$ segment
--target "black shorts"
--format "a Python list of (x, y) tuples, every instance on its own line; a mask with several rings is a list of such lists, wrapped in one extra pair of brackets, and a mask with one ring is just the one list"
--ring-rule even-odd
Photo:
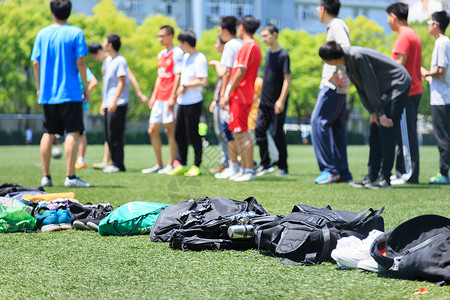
[(75, 132), (83, 133), (84, 129), (82, 109), (82, 102), (68, 102), (60, 104), (43, 104), (43, 129), (44, 133), (64, 135), (64, 131), (68, 133)]

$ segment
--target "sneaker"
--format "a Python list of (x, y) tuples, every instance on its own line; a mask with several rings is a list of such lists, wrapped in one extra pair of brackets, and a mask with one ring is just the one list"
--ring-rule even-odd
[(351, 173), (349, 172), (345, 172), (347, 173), (343, 173), (339, 174), (339, 179), (335, 182), (342, 183), (349, 183), (353, 182), (353, 178)]
[(240, 170), (233, 175), (228, 178), (231, 181), (233, 181), (244, 174), (244, 173), (242, 169)]
[(438, 173), (437, 174), (437, 175), (433, 177), (430, 178), (429, 184), (449, 184), (450, 182), (450, 178), (447, 176), (443, 176), (442, 174)]
[(100, 205), (102, 204), (96, 206), (86, 218), (74, 221), (73, 227), (78, 229), (91, 230), (98, 231), (98, 226), (101, 221), (113, 211), (113, 207), (109, 204)]
[(285, 169), (279, 169), (276, 175), (276, 176), (281, 177), (288, 176), (289, 174), (289, 172)]
[(390, 184), (393, 185), (403, 185), (407, 183), (407, 181), (401, 178), (398, 178), (396, 176), (394, 180), (390, 180)]
[(264, 169), (265, 168), (261, 165), (257, 165), (259, 166), (254, 165), (254, 169), (255, 173), (257, 173)]
[(275, 168), (271, 165), (267, 167), (263, 167), (260, 171), (256, 173), (256, 177), (257, 176), (259, 177), (264, 175), (267, 174), (271, 173), (275, 171)]
[(331, 257), (339, 264), (352, 269), (357, 269), (359, 261), (374, 260), (370, 253), (370, 249), (372, 244), (375, 239), (383, 233), (383, 232), (377, 230), (373, 230), (369, 233), (368, 237), (361, 241), (354, 243), (353, 241), (350, 247), (342, 247), (334, 249), (331, 254)]
[(199, 176), (201, 172), (200, 171), (199, 167), (198, 167), (194, 165), (188, 170), (188, 171), (184, 173), (184, 176), (188, 177), (192, 177)]
[(144, 169), (142, 169), (141, 173), (144, 174), (152, 173), (160, 171), (164, 167), (157, 165), (154, 166), (150, 168)]
[(175, 168), (167, 173), (166, 174), (170, 176), (176, 175), (180, 175), (185, 173), (190, 170), (185, 166), (180, 165), (182, 164), (178, 164)]
[(167, 165), (167, 166), (163, 168), (158, 171), (158, 174), (166, 174), (174, 169), (175, 168), (171, 165)]
[(249, 181), (256, 180), (256, 177), (257, 178), (255, 174), (248, 172), (247, 172), (233, 179), (233, 181), (238, 182), (244, 182)]
[(318, 184), (328, 184), (330, 183), (339, 181), (340, 177), (338, 174), (335, 174), (328, 171), (324, 171), (315, 179), (315, 183)]
[(398, 178), (396, 174), (390, 176), (390, 180), (391, 182), (399, 178), (399, 176)]
[(366, 186), (367, 185), (372, 183), (372, 181), (369, 175), (366, 175), (364, 178), (358, 181), (354, 182), (350, 182), (349, 185), (350, 186), (356, 188), (365, 188)]
[(230, 166), (229, 168), (227, 168), (222, 172), (215, 174), (214, 178), (215, 177), (217, 179), (228, 179), (232, 176), (236, 175), (238, 172), (233, 170)]
[(75, 164), (75, 168), (78, 169), (85, 169), (87, 168), (87, 164), (85, 161), (84, 163), (82, 162), (76, 161)]
[(103, 172), (106, 173), (112, 173), (121, 172), (121, 170), (117, 167), (113, 165), (109, 166), (103, 169)]
[(36, 218), (36, 223), (39, 230), (43, 232), (59, 231), (61, 229), (58, 222), (58, 218), (57, 211), (55, 210), (48, 210), (48, 209), (42, 214), (37, 213), (35, 214)]
[(375, 181), (366, 185), (365, 184), (365, 188), (374, 189), (374, 190), (388, 188), (392, 188), (392, 187), (389, 182), (385, 179), (383, 175), (380, 175)]
[(107, 167), (111, 165), (111, 163), (107, 162), (103, 162), (99, 163), (95, 163), (92, 165), (94, 169), (98, 169), (102, 170)]
[(52, 180), (45, 176), (43, 176), (41, 180), (41, 186), (44, 187), (49, 187), (53, 186), (52, 181)]
[(75, 229), (82, 230), (90, 230), (90, 229), (87, 225), (87, 224), (82, 221), (84, 220), (78, 219), (80, 220), (75, 220), (73, 223), (72, 227)]
[(372, 258), (373, 259), (363, 260), (358, 262), (357, 264), (357, 268), (360, 269), (367, 271), (374, 272), (379, 272), (380, 268), (381, 268), (376, 261)]
[(94, 185), (90, 183), (85, 182), (79, 178), (77, 177), (73, 179), (69, 179), (69, 177), (66, 177), (65, 179), (64, 186), (67, 187), (94, 187)]
[(213, 174), (218, 173), (224, 171), (227, 167), (223, 165), (221, 165), (221, 166), (213, 168), (211, 168), (210, 167), (209, 172)]
[(59, 209), (56, 211), (58, 220), (59, 227), (63, 230), (68, 230), (72, 229), (71, 222), (71, 214), (69, 210), (67, 209)]

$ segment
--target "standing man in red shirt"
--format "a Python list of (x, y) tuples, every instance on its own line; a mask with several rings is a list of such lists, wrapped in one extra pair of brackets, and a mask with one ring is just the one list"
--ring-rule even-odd
[(419, 149), (417, 133), (417, 118), (418, 108), (423, 91), (421, 74), (422, 58), (422, 48), (420, 39), (416, 32), (409, 26), (407, 21), (409, 9), (407, 3), (397, 2), (390, 5), (385, 11), (388, 13), (387, 20), (392, 30), (399, 33), (393, 47), (392, 54), (392, 58), (406, 68), (411, 78), (411, 86), (408, 99), (405, 106), (400, 123), (400, 127), (401, 133), (398, 138), (398, 149), (396, 157), (396, 174), (392, 176), (391, 181), (392, 185), (419, 182)]
[[(174, 133), (175, 129), (176, 93), (180, 80), (181, 67), (183, 59), (183, 51), (178, 47), (173, 45), (174, 28), (166, 25), (161, 27), (158, 33), (158, 39), (165, 48), (158, 55), (158, 74), (152, 95), (148, 105), (151, 110), (148, 132), (153, 146), (156, 158), (156, 164), (152, 167), (147, 169), (143, 169), (141, 173), (150, 173), (157, 172), (160, 174), (165, 174), (173, 170), (173, 164), (175, 159), (177, 148)], [(168, 163), (165, 168), (162, 161), (160, 130), (163, 124), (168, 139), (169, 149), (169, 158)]]
[(254, 91), (254, 83), (257, 76), (261, 60), (261, 52), (259, 44), (253, 39), (253, 35), (260, 25), (260, 21), (253, 16), (247, 15), (241, 17), (238, 23), (237, 32), (239, 38), (243, 40), (242, 46), (237, 54), (234, 64), (231, 76), (231, 84), (220, 101), (220, 105), (224, 109), (227, 104), (229, 104), (229, 121), (228, 125), (229, 129), (233, 134), (236, 142), (238, 154), (241, 156), (241, 163), (242, 171), (235, 176), (229, 178), (230, 180), (239, 181), (247, 181), (256, 179), (253, 162), (253, 144), (248, 133), (248, 116), (253, 103)]

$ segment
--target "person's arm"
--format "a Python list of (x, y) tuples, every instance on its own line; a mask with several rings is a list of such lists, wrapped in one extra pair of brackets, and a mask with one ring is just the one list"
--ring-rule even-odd
[(281, 93), (279, 97), (274, 106), (275, 114), (279, 114), (283, 112), (285, 108), (285, 105), (289, 91), (290, 84), (291, 80), (291, 74), (289, 73), (285, 73), (282, 88)]
[(96, 77), (92, 77), (89, 81), (88, 86), (89, 93), (91, 94), (93, 90), (98, 84), (98, 79), (97, 81)]
[[(368, 58), (361, 54), (358, 54), (354, 62), (356, 66), (360, 83), (362, 83), (360, 87), (357, 86), (360, 97), (363, 104), (370, 113), (378, 113), (380, 116), (383, 112), (382, 102), (380, 98), (381, 94), (378, 83), (378, 80), (374, 70)], [(359, 93), (359, 90), (364, 91)]]
[(397, 54), (397, 59), (395, 61), (400, 64), (404, 66), (405, 66), (407, 58), (407, 55), (405, 54)]
[(207, 77), (197, 77), (185, 83), (178, 88), (178, 92), (177, 93), (178, 95), (183, 94), (184, 94), (187, 88), (201, 86), (205, 87), (207, 84)]
[(423, 77), (436, 77), (445, 76), (446, 72), (446, 68), (437, 66), (435, 66), (432, 70), (428, 71), (423, 67), (421, 67), (421, 72)]
[(112, 112), (116, 111), (117, 107), (117, 103), (125, 88), (126, 82), (126, 76), (120, 76), (118, 82), (115, 96), (114, 97), (114, 98), (108, 107), (108, 112)]
[(40, 88), (40, 62), (38, 61), (34, 61), (33, 64), (33, 69), (35, 80), (36, 86), (36, 90), (37, 98), (39, 98)]
[(87, 74), (86, 75), (87, 64), (84, 58), (85, 57), (81, 57), (77, 58), (77, 67), (82, 80), (83, 85), (84, 89), (85, 98), (84, 99), (84, 103), (88, 103), (90, 99), (90, 91), (88, 87)]
[(236, 71), (235, 76), (232, 81), (229, 90), (226, 90), (226, 92), (222, 98), (221, 96), (220, 104), (221, 108), (225, 110), (225, 106), (229, 104), (230, 96), (231, 91), (232, 91), (237, 88), (238, 84), (241, 82), (244, 77), (247, 70), (247, 68), (245, 67), (239, 67)]
[(127, 69), (127, 74), (129, 78), (130, 82), (133, 87), (135, 91), (136, 95), (140, 101), (143, 105), (147, 105), (148, 100), (147, 98), (142, 92), (136, 78), (132, 72), (128, 67)]
[(209, 63), (210, 66), (215, 66), (216, 73), (218, 74), (218, 77), (222, 77), (225, 73), (225, 71), (223, 67), (218, 60), (211, 60)]
[(171, 95), (168, 102), (168, 111), (170, 111), (174, 112), (174, 108), (176, 103), (176, 97), (180, 82), (181, 76), (181, 75), (182, 74), (178, 73), (173, 75), (175, 76), (173, 86), (171, 93)]

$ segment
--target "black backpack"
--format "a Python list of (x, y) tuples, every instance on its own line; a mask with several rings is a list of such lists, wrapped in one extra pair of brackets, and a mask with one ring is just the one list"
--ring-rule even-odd
[(223, 217), (193, 226), (187, 229), (174, 229), (169, 236), (168, 242), (171, 248), (175, 249), (199, 251), (204, 250), (243, 250), (256, 248), (254, 236), (254, 228), (263, 224), (275, 221), (279, 221), (284, 216), (268, 215), (257, 215), (252, 212), (244, 212), (239, 214), (227, 217)]
[(381, 215), (385, 207), (379, 210), (367, 209), (359, 213), (332, 210), (330, 206), (322, 208), (318, 208), (306, 205), (295, 205), (291, 214), (278, 221), (262, 225), (255, 228), (255, 236), (258, 249), (269, 251), (273, 256), (287, 259), (281, 262), (288, 263), (292, 263), (313, 264), (325, 261), (331, 261), (331, 252), (335, 247), (339, 238), (352, 235), (362, 239), (368, 236), (369, 232), (374, 229), (384, 231), (384, 221)]
[(170, 235), (173, 229), (186, 229), (199, 224), (204, 224), (212, 220), (216, 220), (220, 218), (236, 215), (243, 212), (252, 212), (256, 215), (267, 215), (266, 210), (258, 203), (254, 197), (249, 197), (243, 201), (239, 201), (222, 197), (206, 197), (198, 199), (187, 199), (177, 204), (166, 207), (161, 211), (151, 231), (150, 236), (151, 241), (167, 242)]
[(422, 215), (411, 219), (401, 224), (394, 229), (381, 235), (375, 239), (371, 247), (371, 255), (382, 267), (404, 277), (414, 279), (425, 280), (440, 283), (450, 283), (450, 219), (439, 215)]

